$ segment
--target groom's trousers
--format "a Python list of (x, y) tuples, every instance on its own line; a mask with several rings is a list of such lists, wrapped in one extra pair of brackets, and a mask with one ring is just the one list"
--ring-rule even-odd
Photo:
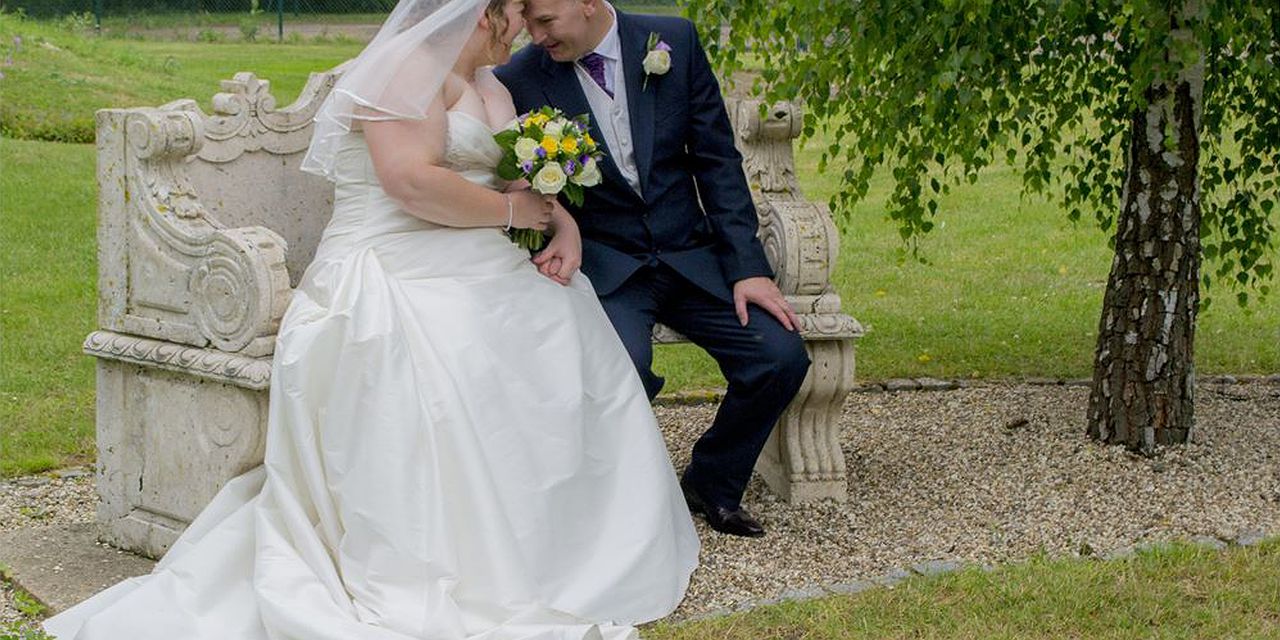
[(711, 427), (697, 440), (684, 478), (712, 505), (737, 509), (757, 459), (775, 423), (800, 388), (811, 364), (799, 334), (787, 330), (769, 312), (748, 304), (749, 321), (745, 327), (740, 324), (732, 304), (707, 293), (664, 264), (643, 267), (616, 289), (599, 299), (632, 358), (651, 401), (663, 386), (663, 379), (652, 372), (652, 330), (656, 321), (673, 328), (715, 358), (729, 386)]

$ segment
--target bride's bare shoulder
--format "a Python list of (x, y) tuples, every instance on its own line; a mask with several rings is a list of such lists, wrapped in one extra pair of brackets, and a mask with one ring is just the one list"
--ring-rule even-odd
[(440, 98), (446, 110), (454, 108), (457, 103), (461, 100), (468, 90), (468, 84), (466, 80), (456, 73), (450, 72), (445, 78), (441, 91)]
[(516, 116), (512, 97), (508, 89), (498, 78), (494, 73), (493, 67), (484, 67), (477, 70), (475, 81), (476, 87), (486, 105), (486, 110), (490, 115), (494, 125), (500, 126)]
[(476, 84), (478, 88), (486, 94), (486, 96), (492, 95), (501, 97), (508, 101), (511, 101), (511, 95), (508, 89), (496, 75), (493, 67), (482, 67), (476, 70)]

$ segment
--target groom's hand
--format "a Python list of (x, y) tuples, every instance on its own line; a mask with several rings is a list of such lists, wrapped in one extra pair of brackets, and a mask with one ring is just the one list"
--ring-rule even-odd
[(562, 285), (568, 285), (574, 273), (579, 269), (582, 259), (582, 250), (580, 233), (573, 218), (559, 203), (552, 199), (552, 220), (551, 227), (554, 234), (546, 247), (531, 259), (542, 274)]
[(772, 280), (766, 277), (758, 276), (736, 281), (733, 286), (733, 296), (736, 313), (742, 326), (747, 326), (748, 322), (747, 304), (755, 304), (771, 314), (789, 331), (796, 331), (800, 324), (799, 320), (790, 305)]

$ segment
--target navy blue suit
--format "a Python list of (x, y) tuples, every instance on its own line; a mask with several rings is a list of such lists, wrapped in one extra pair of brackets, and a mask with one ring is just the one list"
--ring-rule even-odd
[[(601, 164), (603, 183), (587, 190), (582, 207), (563, 202), (580, 227), (583, 240), (583, 272), (588, 276), (632, 358), (651, 398), (659, 392), (663, 380), (652, 372), (651, 332), (655, 322), (665, 323), (708, 351), (717, 360), (730, 386), (711, 429), (696, 443), (686, 478), (711, 504), (736, 509), (769, 432), (802, 383), (810, 364), (801, 339), (760, 308), (750, 306), (748, 327), (739, 325), (732, 304), (732, 284), (748, 277), (773, 275), (757, 236), (758, 222), (720, 90), (691, 22), (675, 17), (634, 15), (617, 11), (630, 124), (641, 193), (636, 194), (608, 155)], [(511, 93), (518, 113), (552, 105), (571, 117), (592, 111), (571, 63), (558, 63), (538, 47), (528, 46), (495, 72)], [(642, 63), (650, 33), (657, 33), (671, 48), (671, 70), (645, 79)], [(603, 145), (605, 140), (593, 114), (591, 135)]]

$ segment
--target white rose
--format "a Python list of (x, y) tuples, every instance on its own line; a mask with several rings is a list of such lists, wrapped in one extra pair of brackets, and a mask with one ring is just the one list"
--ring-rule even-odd
[(531, 161), (537, 158), (536, 152), (540, 145), (536, 140), (526, 137), (520, 137), (514, 145), (514, 150), (517, 160), (521, 162)]
[(563, 134), (564, 122), (557, 120), (551, 120), (542, 127), (543, 134), (558, 140), (562, 138)]
[(581, 169), (572, 179), (574, 183), (584, 187), (590, 187), (598, 185), (601, 181), (602, 177), (598, 164), (594, 158), (589, 158)]
[(646, 74), (657, 75), (661, 75), (665, 74), (669, 71), (671, 63), (669, 51), (655, 49), (648, 52), (643, 61), (643, 67)]
[(545, 165), (534, 177), (532, 181), (532, 186), (533, 190), (544, 195), (553, 195), (557, 194), (562, 190), (566, 183), (567, 178), (562, 168), (557, 163), (551, 162)]

